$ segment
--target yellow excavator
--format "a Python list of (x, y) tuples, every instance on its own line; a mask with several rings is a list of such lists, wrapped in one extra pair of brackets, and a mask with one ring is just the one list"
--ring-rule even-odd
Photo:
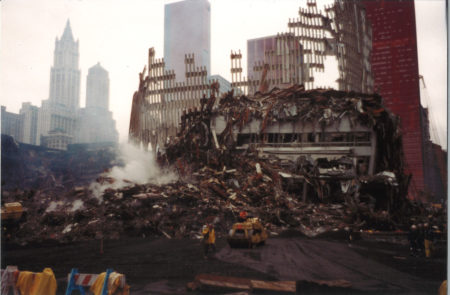
[(266, 230), (262, 224), (259, 218), (254, 217), (252, 218), (248, 218), (244, 221), (233, 224), (232, 228), (229, 232), (227, 239), (228, 243), (232, 248), (239, 247), (243, 247), (254, 248), (258, 245), (263, 245), (268, 238), (268, 234)]

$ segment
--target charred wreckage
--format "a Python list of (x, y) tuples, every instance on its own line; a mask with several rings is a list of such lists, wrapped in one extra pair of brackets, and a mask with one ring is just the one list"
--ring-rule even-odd
[(322, 89), (305, 91), (300, 84), (284, 89), (273, 88), (269, 93), (257, 93), (251, 97), (243, 95), (235, 96), (232, 90), (217, 99), (217, 85), (213, 84), (210, 97), (201, 99), (201, 108), (182, 115), (180, 130), (177, 137), (171, 139), (165, 148), (158, 151), (157, 160), (162, 169), (173, 170), (178, 173), (178, 180), (165, 184), (139, 184), (128, 181), (124, 187), (114, 187), (115, 179), (102, 175), (94, 182), (106, 188), (97, 196), (91, 187), (76, 187), (66, 192), (46, 190), (3, 192), (2, 202), (21, 202), (26, 211), (26, 217), (2, 231), (5, 241), (22, 244), (52, 240), (65, 242), (94, 239), (115, 239), (127, 236), (164, 236), (168, 238), (199, 238), (203, 223), (215, 223), (217, 236), (225, 236), (242, 211), (258, 217), (272, 236), (289, 229), (296, 230), (310, 237), (344, 230), (347, 226), (354, 229), (407, 230), (413, 217), (416, 222), (427, 219), (436, 224), (445, 224), (445, 213), (413, 204), (407, 198), (409, 176), (404, 173), (398, 118), (384, 108), (381, 96)]
[[(403, 157), (401, 147), (401, 135), (399, 129), (399, 119), (383, 107), (381, 96), (320, 89), (305, 91), (302, 85), (295, 85), (286, 89), (274, 88), (271, 92), (263, 94), (258, 92), (252, 98), (244, 95), (235, 97), (232, 91), (223, 96), (217, 108), (212, 107), (216, 98), (213, 93), (208, 101), (204, 100), (200, 110), (183, 115), (181, 119), (181, 127), (179, 135), (168, 144), (165, 154), (159, 154), (160, 162), (175, 163), (181, 175), (186, 175), (186, 167), (196, 170), (205, 167), (212, 167), (226, 171), (233, 169), (242, 169), (246, 164), (254, 167), (254, 175), (249, 174), (249, 179), (268, 181), (273, 189), (273, 198), (278, 199), (287, 191), (297, 200), (317, 202), (367, 201), (373, 209), (380, 209), (392, 213), (400, 209), (407, 193), (409, 178), (403, 171)], [(234, 192), (237, 199), (249, 197), (243, 189)], [(247, 188), (253, 186), (248, 182)]]

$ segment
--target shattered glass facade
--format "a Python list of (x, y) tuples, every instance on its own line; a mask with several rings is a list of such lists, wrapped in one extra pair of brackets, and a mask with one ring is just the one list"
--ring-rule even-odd
[(300, 8), (297, 18), (289, 19), (288, 26), (288, 33), (281, 33), (274, 37), (270, 37), (248, 41), (248, 78), (242, 77), (241, 54), (237, 52), (231, 52), (232, 74), (232, 87), (243, 89), (244, 93), (250, 94), (260, 91), (264, 92), (274, 87), (285, 88), (296, 83), (305, 85), (305, 89), (312, 89), (317, 87), (314, 74), (330, 70), (325, 65), (326, 58), (335, 58), (337, 62), (338, 77), (336, 77), (337, 86), (339, 90), (367, 93), (373, 93), (373, 80), (370, 61), (370, 56), (372, 45), (372, 36), (371, 27), (366, 18), (364, 8), (359, 1), (336, 1), (333, 5), (325, 6), (325, 13), (319, 11), (315, 0), (307, 0), (307, 8)]

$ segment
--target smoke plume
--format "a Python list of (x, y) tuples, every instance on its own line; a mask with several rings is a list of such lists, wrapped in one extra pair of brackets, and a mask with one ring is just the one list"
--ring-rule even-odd
[(106, 178), (110, 178), (110, 181), (106, 181), (102, 183), (96, 182), (92, 183), (90, 187), (96, 197), (102, 200), (102, 196), (104, 191), (109, 188), (118, 189), (135, 184), (144, 184), (149, 183), (161, 185), (169, 183), (177, 180), (177, 176), (171, 172), (163, 172), (156, 163), (155, 158), (152, 152), (146, 152), (131, 144), (126, 143), (119, 145), (119, 153), (118, 158), (120, 163), (121, 162), (125, 164), (122, 166), (115, 166), (109, 171), (101, 175)]

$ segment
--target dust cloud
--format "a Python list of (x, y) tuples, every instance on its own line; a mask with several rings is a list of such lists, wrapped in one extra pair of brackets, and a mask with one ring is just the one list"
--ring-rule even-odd
[(155, 157), (152, 152), (145, 151), (131, 144), (123, 143), (119, 147), (118, 161), (125, 164), (122, 166), (115, 166), (107, 172), (103, 173), (101, 176), (108, 179), (108, 181), (100, 182), (95, 182), (90, 185), (90, 189), (97, 198), (101, 200), (104, 191), (109, 188), (114, 189), (118, 189), (136, 184), (140, 184), (151, 183), (161, 185), (173, 182), (177, 180), (177, 176), (172, 172), (162, 171), (157, 164)]

